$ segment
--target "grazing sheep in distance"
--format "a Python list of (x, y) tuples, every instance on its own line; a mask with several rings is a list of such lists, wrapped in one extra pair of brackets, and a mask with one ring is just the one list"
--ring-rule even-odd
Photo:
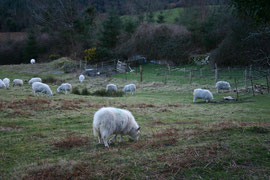
[(35, 59), (31, 59), (30, 62), (31, 64), (35, 64)]
[(10, 84), (10, 79), (8, 78), (4, 78), (3, 80), (4, 84), (5, 82), (6, 88), (9, 88)]
[(135, 84), (128, 84), (130, 85), (125, 85), (124, 89), (123, 87), (123, 92), (125, 93), (130, 92), (133, 96), (134, 91), (135, 93), (136, 88)]
[(111, 91), (115, 91), (116, 93), (117, 89), (117, 86), (114, 84), (108, 84), (106, 87), (106, 92)]
[(34, 83), (35, 82), (42, 82), (41, 78), (37, 77), (33, 78), (32, 78), (28, 81), (29, 85)]
[(19, 79), (14, 79), (13, 82), (13, 87), (16, 86), (23, 86), (23, 80)]
[(58, 94), (60, 91), (65, 91), (65, 94), (67, 94), (67, 91), (71, 91), (72, 87), (72, 85), (68, 83), (62, 83), (57, 89)]
[(79, 80), (81, 84), (85, 79), (85, 76), (81, 74), (79, 77)]
[(194, 97), (193, 99), (193, 103), (195, 103), (196, 99), (203, 99), (207, 102), (212, 100), (213, 99), (214, 99), (212, 94), (209, 90), (203, 89), (195, 89), (193, 93)]
[(101, 137), (103, 141), (105, 146), (105, 147), (109, 147), (108, 143), (108, 139), (113, 133), (115, 137), (113, 137), (109, 140), (109, 144), (113, 142), (116, 138), (119, 133), (120, 135), (120, 143), (122, 140), (122, 136), (125, 135), (129, 135), (132, 139), (137, 141), (139, 137), (140, 133), (140, 128), (134, 118), (130, 111), (127, 110), (110, 107), (104, 107), (100, 109), (94, 114), (93, 126), (93, 130), (94, 136), (97, 136), (98, 138), (99, 143), (101, 143)]
[(40, 92), (46, 94), (47, 94), (50, 98), (53, 94), (49, 86), (46, 84), (39, 82), (35, 82), (32, 84), (32, 88), (35, 96), (38, 96), (38, 94), (36, 93)]
[(230, 92), (231, 88), (231, 87), (229, 83), (225, 81), (218, 81), (215, 86), (217, 89), (217, 93), (219, 93), (219, 90), (229, 90)]
[(3, 89), (1, 88), (5, 89), (6, 87), (5, 83), (0, 79), (0, 89)]

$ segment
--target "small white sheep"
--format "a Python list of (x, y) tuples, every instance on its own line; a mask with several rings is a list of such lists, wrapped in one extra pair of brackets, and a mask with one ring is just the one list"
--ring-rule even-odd
[(67, 91), (71, 91), (72, 87), (72, 85), (68, 83), (62, 83), (57, 89), (58, 94), (60, 91), (65, 91), (65, 94), (67, 94)]
[(108, 84), (106, 87), (106, 92), (111, 91), (115, 91), (116, 93), (117, 89), (117, 86), (114, 84)]
[(123, 92), (125, 93), (130, 92), (133, 96), (134, 91), (135, 93), (136, 88), (135, 84), (128, 84), (130, 85), (125, 85), (124, 89), (123, 87)]
[(33, 84), (35, 82), (42, 82), (42, 79), (38, 77), (34, 77), (36, 78), (32, 78), (28, 81), (29, 85)]
[(9, 88), (10, 84), (10, 79), (8, 78), (4, 78), (3, 80), (4, 84), (5, 82), (6, 88)]
[(122, 140), (122, 136), (125, 135), (129, 135), (132, 139), (137, 141), (139, 137), (140, 133), (140, 128), (134, 118), (130, 111), (122, 109), (120, 109), (112, 107), (104, 107), (100, 109), (94, 114), (93, 126), (93, 130), (94, 136), (97, 136), (98, 138), (99, 143), (101, 143), (101, 137), (103, 141), (105, 146), (105, 147), (109, 147), (108, 143), (108, 139), (112, 134), (116, 134), (109, 140), (109, 144), (113, 142), (116, 138), (119, 133), (120, 135), (120, 143)]
[(13, 82), (13, 87), (16, 86), (23, 86), (23, 80), (19, 79), (14, 79)]
[(0, 79), (0, 89), (5, 89), (6, 87), (5, 83)]
[(193, 93), (194, 97), (193, 99), (193, 103), (195, 103), (196, 99), (203, 99), (207, 102), (212, 100), (214, 99), (212, 94), (209, 90), (203, 89), (195, 89)]
[(85, 79), (85, 76), (81, 74), (79, 77), (79, 80), (81, 84)]
[(46, 94), (47, 94), (50, 98), (53, 94), (49, 86), (46, 84), (39, 82), (34, 82), (32, 85), (33, 92), (35, 96), (38, 96), (38, 94), (36, 93), (40, 92)]
[(35, 59), (31, 59), (30, 62), (31, 64), (35, 64)]
[(217, 89), (217, 93), (219, 93), (219, 90), (229, 90), (230, 92), (231, 88), (231, 87), (229, 83), (225, 81), (218, 81), (215, 86)]

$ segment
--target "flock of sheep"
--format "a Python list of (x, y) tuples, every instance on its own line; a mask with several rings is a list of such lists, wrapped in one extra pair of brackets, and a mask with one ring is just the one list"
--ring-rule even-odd
[[(111, 143), (116, 139), (117, 135), (120, 135), (120, 143), (122, 140), (122, 135), (129, 135), (133, 140), (137, 141), (139, 137), (140, 133), (140, 128), (131, 112), (127, 110), (110, 107), (103, 107), (97, 111), (94, 115), (93, 126), (93, 134), (98, 137), (98, 141), (100, 144), (102, 139), (104, 144), (107, 149)], [(36, 77), (29, 80), (28, 82), (32, 87), (34, 94), (36, 97), (38, 92), (46, 94), (50, 97), (53, 95), (52, 91), (48, 85), (42, 82), (41, 78)], [(205, 89), (195, 89), (193, 93), (193, 103), (198, 99), (203, 99), (207, 102), (213, 100), (213, 94), (209, 90)], [(225, 81), (220, 81), (216, 83), (217, 93), (221, 90), (231, 90), (231, 87), (229, 83)], [(67, 91), (71, 91), (72, 85), (68, 83), (62, 83), (57, 89), (57, 93), (64, 91), (67, 95)], [(123, 91), (125, 93), (129, 92), (133, 95), (136, 89), (135, 83), (124, 86)], [(0, 88), (9, 88), (10, 80), (6, 78), (2, 80), (0, 78)], [(106, 87), (106, 91), (117, 91), (117, 86), (114, 84), (108, 84)], [(23, 86), (23, 80), (19, 79), (13, 79), (13, 86)], [(81, 84), (85, 79), (85, 75), (80, 75), (79, 78)], [(34, 65), (35, 60), (31, 58), (30, 63)], [(108, 140), (109, 137), (114, 134), (112, 138)]]

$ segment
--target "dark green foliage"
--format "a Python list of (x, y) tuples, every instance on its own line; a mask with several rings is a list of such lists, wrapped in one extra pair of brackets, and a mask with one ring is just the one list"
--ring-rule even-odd
[(73, 89), (72, 87), (72, 93), (77, 95), (81, 95), (81, 94), (78, 87), (74, 87)]
[(108, 92), (104, 89), (100, 90), (98, 90), (91, 94), (91, 95), (105, 97), (121, 97), (125, 94), (121, 91), (116, 91), (118, 92), (112, 91), (108, 91)]
[(154, 23), (154, 16), (153, 12), (150, 12), (148, 13), (146, 19), (147, 17), (147, 22), (150, 23)]
[(90, 95), (91, 94), (86, 87), (82, 89), (81, 95)]
[(130, 35), (136, 31), (137, 26), (135, 22), (131, 19), (128, 19), (124, 24), (124, 28), (125, 32), (126, 32)]
[(265, 128), (257, 126), (252, 127), (248, 128), (248, 130), (254, 133), (264, 134), (269, 133), (269, 130)]
[(24, 61), (26, 62), (31, 59), (34, 58), (35, 60), (38, 56), (40, 50), (39, 49), (36, 39), (35, 33), (32, 31), (30, 31), (28, 35), (28, 37), (26, 45), (24, 51)]
[(42, 78), (42, 82), (44, 83), (55, 84), (59, 85), (64, 82), (63, 81), (63, 80), (56, 78), (52, 76), (48, 76), (50, 77)]
[(165, 20), (165, 16), (164, 16), (162, 11), (161, 11), (158, 16), (157, 24), (158, 23), (164, 23), (165, 22), (164, 18)]
[(269, 11), (270, 7), (270, 1), (268, 0), (230, 0), (231, 6), (235, 7), (235, 8), (237, 12), (240, 16), (247, 16), (258, 22), (260, 22), (265, 23), (270, 22), (270, 15)]
[(121, 25), (121, 20), (119, 16), (116, 11), (117, 10), (111, 10), (108, 15), (106, 19), (103, 23), (103, 27), (99, 38), (100, 44), (101, 47), (111, 49), (115, 47), (117, 42), (118, 42), (118, 36), (120, 35)]

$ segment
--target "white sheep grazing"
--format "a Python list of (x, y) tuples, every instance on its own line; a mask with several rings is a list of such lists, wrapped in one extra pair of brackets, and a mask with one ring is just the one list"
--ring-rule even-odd
[(229, 90), (230, 92), (231, 88), (231, 87), (229, 83), (225, 81), (218, 81), (215, 86), (217, 89), (217, 93), (219, 93), (219, 90)]
[(32, 78), (28, 81), (29, 85), (33, 84), (35, 82), (42, 82), (42, 79), (38, 77), (34, 77), (36, 78)]
[(203, 99), (207, 102), (212, 100), (214, 99), (212, 94), (209, 90), (203, 89), (195, 89), (193, 93), (194, 97), (193, 99), (193, 103), (195, 103), (196, 99)]
[(57, 89), (58, 94), (60, 91), (65, 91), (65, 94), (67, 94), (67, 91), (71, 91), (72, 87), (72, 85), (68, 83), (62, 83)]
[(6, 87), (5, 83), (0, 79), (0, 89), (5, 89)]
[(125, 93), (130, 92), (133, 96), (134, 91), (135, 93), (136, 88), (135, 84), (128, 84), (130, 85), (125, 85), (124, 89), (123, 87), (123, 92)]
[(79, 77), (79, 80), (81, 84), (85, 79), (85, 76), (81, 74)]
[(106, 87), (106, 92), (111, 91), (115, 91), (116, 93), (117, 89), (117, 86), (114, 84), (108, 84)]
[(110, 107), (104, 107), (100, 109), (94, 114), (93, 126), (93, 130), (94, 136), (97, 136), (98, 138), (99, 143), (101, 143), (101, 137), (103, 141), (105, 146), (105, 147), (109, 147), (108, 142), (108, 138), (113, 134), (115, 135), (109, 140), (109, 144), (113, 142), (116, 138), (119, 133), (120, 135), (120, 143), (122, 140), (122, 136), (125, 135), (129, 135), (132, 139), (137, 141), (139, 137), (140, 133), (140, 128), (134, 118), (130, 111), (127, 110)]
[(34, 82), (32, 85), (33, 92), (35, 96), (38, 96), (38, 94), (36, 93), (40, 92), (46, 94), (47, 94), (50, 98), (53, 94), (49, 86), (46, 84), (39, 82)]
[(13, 82), (13, 87), (16, 86), (23, 86), (23, 80), (19, 79), (14, 79)]
[(31, 64), (35, 64), (35, 59), (31, 59), (30, 62)]
[(10, 84), (10, 79), (8, 78), (4, 78), (3, 80), (4, 84), (5, 82), (6, 88), (9, 88)]

